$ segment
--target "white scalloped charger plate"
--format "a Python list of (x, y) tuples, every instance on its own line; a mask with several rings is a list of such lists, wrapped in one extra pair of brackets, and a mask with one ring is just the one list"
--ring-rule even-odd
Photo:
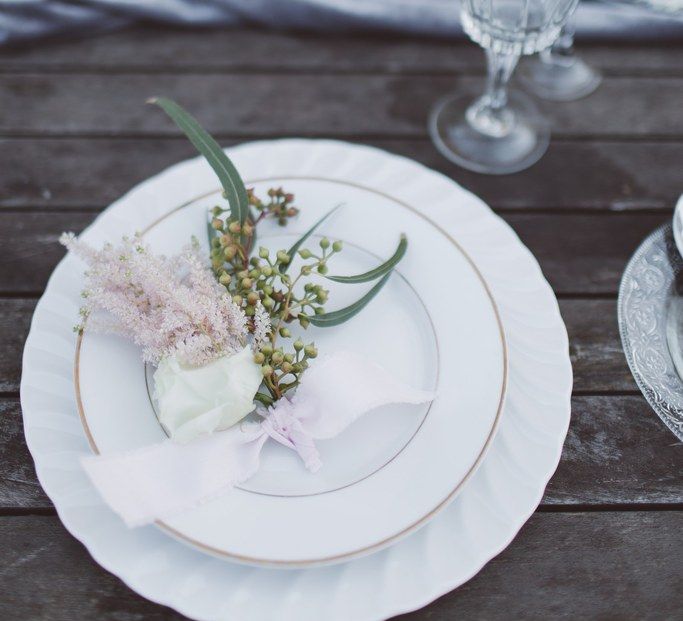
[[(412, 207), (457, 240), (478, 267), (493, 292), (505, 326), (509, 350), (510, 369), (507, 400), (497, 433), (482, 464), (457, 498), (423, 528), (381, 552), (329, 567), (286, 570), (247, 567), (213, 558), (179, 543), (153, 527), (129, 530), (105, 507), (79, 467), (79, 457), (90, 452), (74, 401), (72, 367), (75, 340), (69, 331), (76, 303), (57, 291), (78, 288), (80, 275), (72, 270), (57, 269), (49, 282), (50, 303), (45, 298), (38, 304), (25, 350), (21, 393), (26, 437), (41, 482), (69, 531), (85, 544), (95, 559), (142, 595), (198, 619), (271, 619), (275, 609), (280, 619), (379, 619), (420, 607), (468, 579), (508, 544), (539, 502), (546, 484), (557, 464), (568, 425), (571, 376), (566, 333), (553, 295), (534, 259), (512, 231), (479, 200), (448, 179), (409, 160), (370, 148), (329, 141), (286, 140), (250, 143), (229, 151), (245, 177), (323, 177), (352, 185), (359, 184)], [(175, 205), (215, 189), (215, 179), (208, 167), (198, 159), (177, 165), (134, 190), (144, 198), (144, 224), (155, 221), (169, 210), (168, 202), (152, 192), (152, 181), (182, 177), (183, 184), (174, 183)], [(95, 224), (110, 237), (113, 232), (129, 230), (135, 207), (123, 199), (108, 209)], [(407, 572), (404, 568), (418, 566), (421, 572)]]

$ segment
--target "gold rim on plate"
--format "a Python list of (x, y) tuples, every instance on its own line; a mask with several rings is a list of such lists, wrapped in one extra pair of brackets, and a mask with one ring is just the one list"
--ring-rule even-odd
[[(492, 306), (498, 327), (503, 355), (503, 375), (499, 400), (495, 418), (488, 436), (475, 460), (463, 477), (449, 494), (432, 509), (418, 520), (410, 525), (376, 543), (342, 554), (314, 559), (307, 559), (296, 561), (287, 561), (257, 558), (236, 554), (202, 543), (178, 531), (161, 520), (156, 520), (154, 524), (177, 539), (215, 556), (249, 564), (274, 567), (303, 568), (347, 560), (379, 550), (414, 531), (424, 524), (449, 503), (473, 474), (485, 456), (499, 425), (506, 392), (508, 377), (508, 353), (504, 330), (498, 308), (487, 282), (475, 263), (467, 253), (451, 235), (425, 215), (410, 205), (384, 192), (357, 183), (325, 177), (285, 175), (249, 180), (247, 185), (278, 180), (307, 181), (319, 181), (349, 186), (381, 196), (408, 210), (432, 226), (450, 242), (466, 260), (473, 270), (481, 283)], [(83, 338), (83, 332), (77, 339), (74, 363), (74, 385), (79, 416), (91, 449), (96, 454), (101, 454), (89, 427), (81, 399), (79, 373), (81, 345)], [(174, 208), (148, 225), (141, 233), (143, 235), (176, 212), (204, 198), (221, 192), (218, 188), (200, 195)]]

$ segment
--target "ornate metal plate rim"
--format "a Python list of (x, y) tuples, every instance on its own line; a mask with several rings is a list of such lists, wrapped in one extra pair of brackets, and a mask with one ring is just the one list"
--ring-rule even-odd
[(683, 382), (676, 371), (666, 340), (666, 319), (668, 305), (674, 290), (675, 277), (683, 270), (683, 261), (675, 247), (670, 223), (658, 228), (643, 241), (628, 263), (621, 280), (618, 298), (618, 322), (623, 349), (630, 369), (639, 388), (654, 411), (678, 439), (683, 441)]

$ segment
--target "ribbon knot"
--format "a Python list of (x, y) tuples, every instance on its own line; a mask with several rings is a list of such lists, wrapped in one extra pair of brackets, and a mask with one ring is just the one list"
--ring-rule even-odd
[(305, 430), (299, 417), (303, 415), (309, 404), (301, 404), (297, 407), (287, 398), (282, 398), (273, 405), (267, 408), (259, 408), (258, 412), (264, 419), (260, 425), (267, 435), (281, 444), (296, 451), (303, 461), (306, 468), (313, 473), (317, 472), (322, 466), (319, 453), (316, 447), (313, 437)]

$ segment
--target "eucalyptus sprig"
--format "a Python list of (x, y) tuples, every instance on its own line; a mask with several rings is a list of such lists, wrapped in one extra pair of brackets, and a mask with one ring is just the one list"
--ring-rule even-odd
[[(228, 206), (217, 205), (209, 212), (208, 227), (211, 265), (218, 281), (226, 288), (235, 303), (244, 310), (255, 338), (254, 361), (261, 366), (266, 392), (258, 392), (256, 398), (268, 406), (299, 385), (303, 374), (318, 353), (315, 344), (293, 336), (290, 328), (295, 324), (306, 330), (310, 325), (322, 328), (336, 326), (352, 318), (370, 302), (386, 283), (392, 270), (406, 253), (407, 239), (402, 234), (395, 252), (387, 261), (367, 272), (356, 275), (329, 275), (329, 264), (343, 249), (342, 241), (322, 237), (314, 248), (303, 246), (314, 232), (337, 208), (332, 209), (303, 234), (292, 247), (274, 252), (262, 246), (256, 250), (257, 228), (265, 219), (274, 219), (283, 227), (300, 212), (294, 204), (294, 195), (279, 188), (269, 189), (266, 201), (257, 197), (252, 189), (247, 189), (235, 167), (226, 154), (194, 118), (175, 102), (161, 97), (149, 101), (159, 105), (187, 136), (215, 171), (223, 187), (223, 196)], [(330, 292), (313, 278), (324, 278), (338, 283), (353, 284), (377, 281), (375, 285), (354, 303), (344, 308), (329, 312), (325, 310)], [(270, 319), (270, 331), (264, 336), (261, 318), (264, 311)], [(293, 274), (291, 268), (297, 255), (301, 260)]]

